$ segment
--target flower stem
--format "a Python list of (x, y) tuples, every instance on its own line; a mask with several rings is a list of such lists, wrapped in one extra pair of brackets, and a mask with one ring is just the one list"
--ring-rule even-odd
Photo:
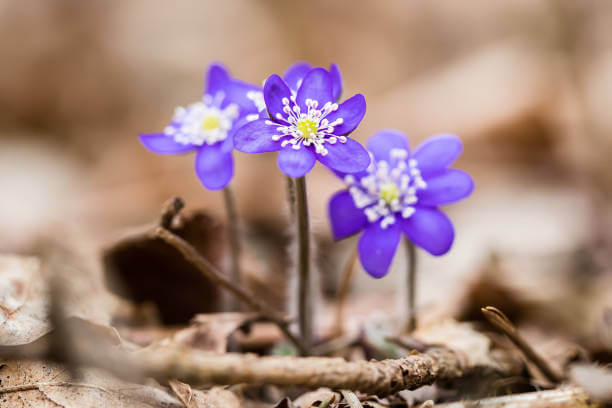
[(295, 206), (296, 204), (296, 195), (294, 179), (288, 176), (286, 178), (286, 183), (287, 193), (289, 208), (291, 219), (294, 219), (296, 210)]
[(344, 267), (342, 279), (338, 290), (337, 301), (337, 305), (334, 328), (334, 336), (339, 337), (344, 333), (344, 310), (351, 284), (353, 279), (355, 267), (358, 257), (358, 252), (356, 246), (351, 253)]
[[(229, 185), (223, 189), (224, 202), (228, 221), (229, 231), (230, 260), (231, 264), (230, 279), (234, 284), (239, 285), (241, 284), (240, 251), (241, 253), (239, 234), (239, 223), (236, 208), (234, 195)], [(235, 302), (231, 305), (233, 309), (240, 307), (239, 303)]]
[(405, 330), (408, 334), (415, 330), (417, 325), (416, 305), (416, 271), (417, 267), (416, 250), (416, 246), (409, 239), (405, 239), (407, 258), (408, 256), (407, 281), (407, 317)]
[(300, 334), (308, 352), (312, 344), (313, 327), (312, 316), (312, 307), (310, 293), (311, 280), (310, 267), (310, 237), (308, 208), (305, 177), (294, 179), (297, 223), (298, 253), (298, 317)]

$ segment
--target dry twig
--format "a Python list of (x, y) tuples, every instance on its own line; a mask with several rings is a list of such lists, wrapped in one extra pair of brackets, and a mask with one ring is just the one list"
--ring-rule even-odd
[(556, 373), (542, 357), (535, 352), (535, 351), (518, 332), (516, 328), (503, 312), (496, 308), (491, 306), (488, 306), (481, 309), (482, 312), (489, 322), (511, 340), (525, 356), (529, 360), (553, 383), (560, 383), (563, 377)]

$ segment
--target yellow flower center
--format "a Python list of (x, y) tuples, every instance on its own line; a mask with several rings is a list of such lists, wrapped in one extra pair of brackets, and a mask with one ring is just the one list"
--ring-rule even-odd
[(316, 134), (318, 130), (318, 127), (316, 122), (310, 119), (301, 119), (296, 123), (297, 128), (301, 133), (303, 138), (308, 139), (313, 138)]
[(397, 199), (399, 200), (400, 192), (396, 184), (391, 181), (386, 181), (380, 186), (380, 190), (379, 197), (383, 200), (388, 204)]
[(207, 131), (215, 130), (215, 129), (219, 128), (220, 123), (219, 118), (215, 115), (210, 115), (212, 116), (207, 116), (202, 122), (202, 128)]

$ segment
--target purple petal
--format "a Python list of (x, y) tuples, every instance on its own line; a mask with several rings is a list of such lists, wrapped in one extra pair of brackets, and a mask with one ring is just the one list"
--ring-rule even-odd
[(330, 65), (329, 71), (332, 81), (332, 95), (333, 101), (338, 101), (340, 98), (343, 90), (341, 73), (339, 68), (337, 64), (334, 63)]
[(264, 98), (267, 109), (273, 119), (277, 119), (277, 114), (280, 114), (283, 118), (287, 115), (283, 112), (282, 98), (286, 98), (290, 99), (291, 93), (287, 85), (278, 75), (274, 74), (267, 79), (264, 85)]
[(334, 144), (325, 143), (324, 145), (328, 152), (325, 156), (317, 153), (317, 159), (326, 166), (334, 170), (344, 173), (356, 173), (367, 169), (370, 163), (370, 156), (363, 146), (356, 141), (350, 138), (347, 138), (346, 143), (337, 142)]
[(335, 240), (343, 239), (358, 232), (366, 227), (368, 221), (362, 209), (358, 209), (355, 205), (351, 195), (346, 189), (337, 193), (330, 199), (329, 204), (328, 211), (333, 235)]
[(298, 90), (296, 102), (304, 112), (308, 109), (305, 103), (306, 99), (311, 99), (318, 102), (319, 109), (321, 108), (328, 102), (332, 102), (332, 82), (331, 77), (328, 71), (322, 68), (312, 68), (304, 78), (302, 84)]
[(234, 166), (233, 165), (233, 158), (231, 153), (225, 153), (221, 151), (221, 144), (219, 144), (209, 146), (205, 145), (197, 152), (195, 163), (195, 170), (202, 184), (209, 190), (218, 190), (227, 186), (233, 175)]
[(461, 153), (463, 148), (461, 141), (456, 135), (450, 134), (439, 134), (426, 139), (422, 144), (417, 147), (412, 157), (418, 162), (418, 166), (422, 175), (432, 174), (443, 169), (452, 164)]
[(214, 63), (209, 66), (206, 77), (206, 81), (205, 94), (213, 95), (222, 90), (229, 81), (230, 80), (228, 71), (222, 64), (218, 63)]
[(309, 63), (301, 61), (294, 64), (289, 67), (285, 72), (282, 78), (286, 82), (290, 89), (297, 92), (299, 86), (308, 72), (310, 71), (311, 67)]
[(367, 142), (367, 150), (373, 154), (376, 161), (384, 160), (386, 161), (390, 161), (390, 151), (393, 149), (403, 149), (409, 152), (409, 145), (408, 140), (405, 134), (397, 130), (391, 129), (385, 129), (374, 134)]
[(382, 229), (379, 222), (374, 222), (367, 227), (360, 239), (358, 245), (359, 258), (364, 269), (374, 278), (381, 278), (387, 274), (401, 237), (401, 229), (397, 223), (389, 225), (386, 229)]
[(413, 243), (431, 253), (432, 255), (439, 256), (447, 253), (450, 249), (454, 240), (454, 229), (452, 224), (448, 217), (442, 212), (436, 208), (420, 207), (416, 207), (416, 211), (407, 219), (398, 218), (402, 230)]
[(288, 176), (295, 178), (301, 177), (307, 174), (313, 167), (316, 161), (315, 155), (309, 148), (302, 147), (298, 150), (293, 149), (291, 146), (281, 149), (278, 156), (278, 165), (281, 171)]
[(277, 134), (275, 125), (268, 125), (269, 119), (259, 119), (249, 122), (236, 130), (233, 137), (234, 147), (238, 150), (245, 153), (260, 153), (277, 151), (281, 149), (281, 141), (272, 141), (272, 136)]
[(343, 118), (343, 123), (335, 127), (334, 134), (339, 135), (345, 135), (353, 131), (359, 124), (365, 115), (366, 109), (366, 104), (364, 96), (360, 94), (356, 94), (339, 105), (338, 110), (327, 115), (326, 118), (331, 122), (332, 122), (339, 118)]
[(190, 144), (186, 145), (175, 142), (172, 138), (162, 133), (155, 133), (151, 134), (140, 134), (139, 137), (140, 142), (148, 149), (154, 153), (163, 154), (179, 154), (188, 152), (196, 148), (196, 147)]
[(427, 185), (426, 189), (418, 191), (418, 204), (426, 206), (435, 206), (453, 203), (467, 197), (472, 193), (474, 186), (473, 180), (469, 174), (463, 171), (454, 169), (447, 169), (431, 178), (426, 179)]
[(255, 85), (233, 79), (228, 82), (222, 91), (225, 92), (225, 97), (221, 105), (221, 109), (233, 103), (239, 106), (240, 110), (239, 114), (242, 116), (253, 113), (258, 113), (257, 108), (253, 100), (252, 100), (247, 97), (247, 93), (251, 91), (257, 92), (261, 92), (261, 88)]

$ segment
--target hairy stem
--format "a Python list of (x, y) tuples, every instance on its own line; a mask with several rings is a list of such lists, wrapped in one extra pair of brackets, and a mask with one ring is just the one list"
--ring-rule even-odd
[[(240, 246), (239, 229), (239, 222), (237, 214), (234, 195), (229, 185), (223, 189), (224, 202), (228, 221), (229, 231), (230, 260), (231, 264), (230, 278), (235, 284), (240, 285), (241, 281), (240, 254), (241, 250)], [(239, 304), (233, 301), (232, 308), (235, 309), (239, 308)]]
[(334, 328), (334, 336), (341, 336), (344, 331), (344, 327), (343, 323), (344, 319), (344, 311), (350, 288), (353, 279), (356, 262), (358, 258), (358, 252), (356, 247), (351, 253), (344, 267), (342, 279), (338, 292), (337, 299), (337, 304)]
[(311, 282), (310, 263), (310, 234), (308, 208), (305, 177), (295, 178), (295, 206), (297, 221), (298, 259), (297, 265), (298, 271), (298, 318), (300, 334), (308, 352), (312, 344), (313, 329), (312, 312), (312, 302), (310, 291)]
[(405, 330), (408, 334), (415, 330), (417, 325), (416, 302), (416, 272), (417, 266), (416, 251), (416, 247), (412, 241), (405, 239), (407, 258), (408, 256), (407, 275), (407, 317)]

